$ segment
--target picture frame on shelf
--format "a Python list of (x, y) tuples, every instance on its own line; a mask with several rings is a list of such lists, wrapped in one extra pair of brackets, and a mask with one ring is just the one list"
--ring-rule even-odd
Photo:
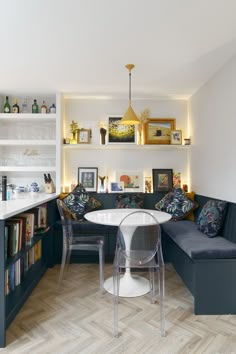
[(174, 145), (182, 145), (182, 130), (172, 130), (171, 133), (171, 144)]
[(144, 144), (170, 144), (171, 142), (171, 131), (175, 130), (176, 120), (177, 119), (171, 118), (151, 118), (153, 119), (148, 119), (144, 124)]
[(110, 182), (110, 193), (121, 193), (125, 191), (124, 188), (124, 182)]
[(117, 171), (116, 174), (116, 180), (118, 183), (123, 182), (124, 184), (124, 191), (127, 192), (143, 192), (143, 176), (141, 172), (139, 171)]
[(108, 119), (108, 132), (107, 143), (110, 144), (135, 144), (136, 142), (136, 130), (135, 125), (126, 125), (120, 124), (120, 122), (122, 118), (122, 116), (109, 116)]
[(81, 183), (86, 190), (86, 191), (91, 192), (95, 192), (97, 191), (98, 183), (98, 168), (96, 167), (79, 167), (78, 170), (78, 183)]
[(153, 178), (153, 192), (164, 191), (169, 191), (173, 186), (173, 170), (171, 169), (154, 169), (152, 170)]
[(91, 141), (91, 129), (78, 129), (77, 132), (77, 143), (80, 144), (89, 144)]

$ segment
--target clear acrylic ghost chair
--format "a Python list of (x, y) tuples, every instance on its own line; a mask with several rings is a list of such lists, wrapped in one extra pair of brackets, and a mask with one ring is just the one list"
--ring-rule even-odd
[(165, 336), (165, 325), (164, 302), (164, 265), (161, 242), (161, 231), (159, 223), (153, 215), (149, 212), (139, 210), (141, 211), (134, 211), (123, 218), (118, 228), (117, 235), (117, 240), (115, 256), (113, 266), (113, 288), (114, 326), (114, 336), (118, 338), (118, 312), (119, 292), (120, 276), (124, 271), (129, 272), (133, 268), (138, 269), (149, 270), (150, 282), (150, 295), (151, 303), (155, 303), (155, 270), (158, 276), (159, 303), (160, 307), (160, 318), (161, 336)]
[(95, 251), (99, 252), (99, 263), (100, 285), (100, 289), (103, 293), (104, 275), (104, 236), (80, 236), (74, 232), (72, 218), (70, 213), (68, 209), (62, 200), (57, 199), (57, 204), (60, 215), (62, 225), (63, 235), (63, 245), (61, 266), (58, 284), (58, 287), (60, 287), (63, 277), (65, 269), (69, 265), (71, 253), (74, 250), (86, 250)]

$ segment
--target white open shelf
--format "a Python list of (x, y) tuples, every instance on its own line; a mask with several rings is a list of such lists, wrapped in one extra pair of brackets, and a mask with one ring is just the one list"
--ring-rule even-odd
[(28, 172), (52, 172), (56, 171), (56, 167), (54, 166), (0, 166), (0, 171), (5, 172), (19, 172), (23, 171)]
[(0, 113), (0, 120), (9, 120), (7, 121), (13, 120), (11, 121), (20, 120), (43, 120), (41, 119), (48, 120), (56, 120), (56, 114), (52, 113), (52, 114), (44, 114), (38, 113), (39, 114), (28, 113), (20, 113), (16, 114), (12, 113)]
[(56, 140), (12, 140), (8, 139), (10, 140), (0, 140), (0, 145), (5, 146), (10, 146), (8, 145), (15, 146), (20, 146), (29, 145), (33, 146), (36, 145), (47, 145), (49, 146), (56, 145)]

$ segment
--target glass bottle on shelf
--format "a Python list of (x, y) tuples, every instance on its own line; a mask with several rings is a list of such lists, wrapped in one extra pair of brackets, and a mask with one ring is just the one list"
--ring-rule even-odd
[(12, 107), (12, 113), (19, 113), (19, 107), (17, 99), (15, 99), (14, 105)]
[(10, 106), (8, 98), (8, 96), (6, 96), (6, 100), (4, 106), (4, 113), (10, 113)]
[(32, 113), (38, 113), (38, 106), (37, 101), (38, 100), (34, 99), (34, 102), (32, 106)]
[(56, 107), (54, 103), (50, 106), (49, 111), (49, 113), (56, 113)]
[(43, 99), (43, 104), (41, 106), (41, 113), (43, 114), (47, 113), (47, 107), (44, 100)]
[(25, 97), (23, 98), (22, 109), (22, 113), (28, 113), (28, 106), (27, 97)]

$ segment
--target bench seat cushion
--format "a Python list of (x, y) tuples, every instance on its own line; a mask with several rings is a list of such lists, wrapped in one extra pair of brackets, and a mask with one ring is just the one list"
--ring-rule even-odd
[(204, 234), (198, 230), (198, 226), (195, 222), (184, 220), (176, 222), (170, 221), (162, 225), (164, 231), (190, 258), (195, 259), (209, 259), (236, 258), (236, 244), (220, 236), (209, 238)]

